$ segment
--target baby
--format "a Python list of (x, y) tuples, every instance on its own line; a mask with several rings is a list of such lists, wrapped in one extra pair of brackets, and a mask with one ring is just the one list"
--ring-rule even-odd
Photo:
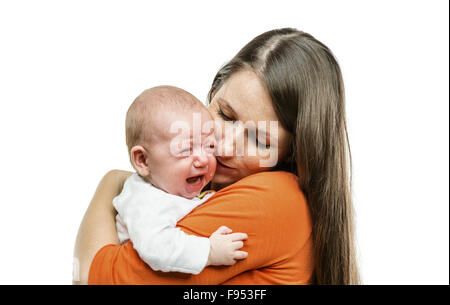
[(130, 240), (142, 259), (154, 270), (168, 272), (174, 271), (186, 273), (199, 274), (207, 265), (233, 265), (237, 260), (247, 258), (247, 253), (239, 250), (247, 236), (243, 233), (234, 233), (223, 225), (208, 238), (188, 235), (176, 227), (176, 223), (191, 211), (214, 195), (213, 190), (199, 194), (212, 178), (216, 169), (214, 126), (214, 122), (203, 104), (189, 93), (176, 87), (161, 86), (146, 90), (134, 101), (127, 112), (126, 123), (126, 139), (131, 162), (136, 172), (127, 179), (120, 195), (113, 200), (113, 204), (117, 211), (116, 223), (120, 243)]

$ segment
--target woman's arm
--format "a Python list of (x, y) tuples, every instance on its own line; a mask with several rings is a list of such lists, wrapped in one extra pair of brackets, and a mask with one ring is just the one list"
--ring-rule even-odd
[(119, 244), (115, 224), (115, 220), (116, 212), (112, 204), (113, 198), (119, 194), (127, 177), (131, 175), (131, 172), (116, 170), (112, 170), (103, 177), (99, 184), (92, 200), (85, 214), (79, 229), (76, 241), (74, 253), (74, 268), (80, 268), (73, 272), (79, 276), (73, 279), (73, 284), (87, 284), (90, 265), (96, 253), (104, 246), (110, 244)]

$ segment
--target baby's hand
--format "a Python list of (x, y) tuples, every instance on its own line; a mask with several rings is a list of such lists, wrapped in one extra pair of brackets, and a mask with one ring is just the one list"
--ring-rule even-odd
[(229, 234), (233, 231), (226, 226), (222, 226), (217, 230), (209, 237), (210, 241), (210, 251), (208, 259), (207, 265), (232, 265), (236, 263), (236, 260), (245, 259), (248, 255), (248, 253), (244, 251), (239, 251), (237, 250), (243, 247), (243, 240), (247, 240), (247, 234), (243, 233), (235, 233)]

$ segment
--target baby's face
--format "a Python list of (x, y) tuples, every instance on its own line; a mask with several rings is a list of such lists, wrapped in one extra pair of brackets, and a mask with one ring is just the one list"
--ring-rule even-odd
[(157, 120), (159, 134), (153, 138), (148, 157), (151, 183), (170, 194), (181, 196), (189, 199), (194, 197), (207, 185), (214, 175), (216, 167), (215, 148), (214, 123), (206, 108), (191, 111), (165, 112), (161, 112)]

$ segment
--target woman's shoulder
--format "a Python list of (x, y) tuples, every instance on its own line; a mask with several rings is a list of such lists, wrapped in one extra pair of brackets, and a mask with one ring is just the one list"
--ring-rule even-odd
[(283, 196), (286, 195), (303, 195), (298, 183), (298, 177), (292, 173), (283, 171), (266, 171), (247, 176), (229, 187), (242, 187), (244, 186), (253, 188), (263, 193), (272, 193)]
[(250, 175), (236, 182), (238, 184), (243, 184), (248, 183), (252, 184), (257, 183), (264, 182), (269, 185), (273, 185), (274, 184), (280, 186), (280, 184), (289, 187), (298, 186), (298, 177), (292, 173), (284, 171), (265, 171), (254, 174)]
[(246, 232), (250, 238), (246, 243), (250, 248), (257, 245), (258, 249), (265, 249), (265, 254), (261, 256), (264, 260), (258, 262), (258, 266), (266, 265), (272, 262), (279, 261), (281, 256), (285, 258), (298, 253), (310, 236), (312, 228), (311, 214), (305, 197), (300, 189), (297, 177), (292, 173), (277, 171), (259, 173), (248, 176), (231, 185), (224, 188), (214, 194), (207, 202), (196, 209), (179, 223), (180, 227), (190, 234), (195, 233), (207, 236), (213, 232), (218, 225), (225, 225), (237, 232)]
[(283, 171), (265, 171), (248, 176), (222, 190), (225, 191), (239, 191), (248, 198), (251, 197), (256, 198), (259, 203), (262, 204), (266, 203), (273, 207), (275, 202), (278, 209), (283, 206), (288, 207), (294, 205), (298, 207), (300, 205), (307, 209), (307, 204), (305, 196), (301, 189), (300, 189), (297, 176), (291, 173)]
[[(309, 238), (312, 228), (312, 220), (309, 206), (306, 197), (299, 186), (299, 178), (295, 175), (291, 173), (282, 171), (271, 171), (269, 172), (262, 172), (248, 176), (218, 192), (218, 196), (222, 198), (221, 204), (216, 207), (222, 213), (224, 209), (231, 215), (245, 215), (245, 219), (252, 224), (250, 228), (242, 228), (246, 233), (256, 231), (273, 240), (285, 240), (288, 245), (286, 246), (296, 253)], [(224, 189), (225, 193), (220, 194)], [(297, 242), (290, 242), (293, 240)]]

